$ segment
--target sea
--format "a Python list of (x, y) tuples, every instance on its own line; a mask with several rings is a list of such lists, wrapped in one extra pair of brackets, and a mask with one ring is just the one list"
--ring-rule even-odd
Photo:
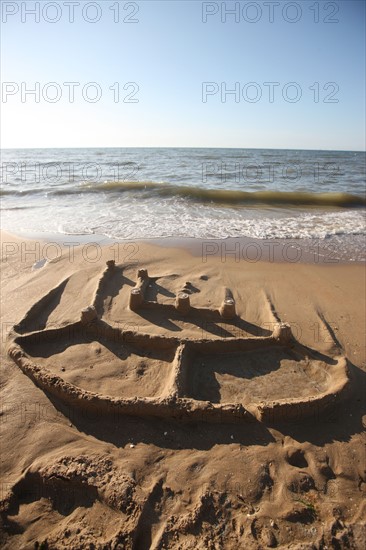
[(62, 149), (2, 149), (1, 154), (1, 228), (22, 235), (96, 236), (119, 240), (190, 239), (221, 239), (246, 238), (257, 242), (272, 240), (329, 243), (340, 257), (353, 261), (365, 261), (366, 225), (366, 152), (298, 150), (203, 148), (66, 148)]

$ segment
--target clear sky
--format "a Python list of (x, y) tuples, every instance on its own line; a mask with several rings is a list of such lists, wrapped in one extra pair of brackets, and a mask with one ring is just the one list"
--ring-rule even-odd
[(280, 1), (202, 2), (197, 0), (135, 1), (59, 1), (22, 2), (1, 0), (1, 147), (180, 147), (224, 147), (365, 150), (365, 0), (327, 1), (299, 0), (295, 2)]

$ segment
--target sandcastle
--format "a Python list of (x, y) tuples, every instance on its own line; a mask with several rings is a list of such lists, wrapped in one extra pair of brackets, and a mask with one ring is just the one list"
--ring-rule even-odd
[[(290, 325), (279, 321), (274, 324), (272, 333), (265, 336), (213, 338), (193, 338), (150, 334), (135, 330), (125, 330), (105, 316), (104, 303), (110, 283), (119, 273), (114, 261), (110, 260), (98, 281), (92, 303), (81, 311), (80, 321), (50, 329), (32, 330), (27, 328), (40, 309), (40, 305), (35, 304), (20, 323), (11, 331), (8, 353), (15, 362), (40, 388), (71, 406), (106, 414), (120, 414), (169, 418), (183, 421), (228, 422), (259, 422), (269, 423), (293, 420), (300, 421), (315, 414), (319, 416), (333, 407), (349, 394), (350, 384), (347, 360), (344, 356), (319, 358), (317, 350), (303, 350), (301, 344), (294, 339)], [(62, 368), (63, 376), (44, 367), (37, 351), (39, 346), (49, 346), (56, 341), (62, 350), (76, 343), (87, 358), (90, 351), (90, 342), (100, 342), (102, 359), (109, 354), (116, 365), (122, 366), (130, 376), (129, 361), (132, 356), (140, 363), (141, 377), (148, 376), (149, 384), (139, 385), (139, 378), (133, 377), (133, 384), (116, 379), (113, 395), (94, 390), (92, 374), (85, 374), (82, 384), (73, 382), (72, 369)], [(155, 310), (167, 315), (174, 314), (187, 322), (206, 314), (225, 321), (238, 319), (235, 298), (231, 289), (223, 288), (223, 302), (216, 308), (195, 308), (188, 281), (167, 304), (147, 300), (146, 293), (151, 280), (146, 269), (138, 269), (135, 286), (129, 292), (128, 308), (132, 314)], [(262, 375), (260, 367), (263, 356), (269, 357), (279, 370), (282, 362), (301, 365), (296, 375), (300, 381), (299, 395), (272, 399), (269, 392), (259, 395), (255, 385)], [(255, 364), (253, 379), (249, 391), (245, 371)], [(236, 397), (233, 401), (226, 397), (234, 392)], [(311, 380), (316, 371), (316, 382)], [(274, 377), (268, 383), (270, 388)], [(56, 293), (54, 288), (49, 295)]]

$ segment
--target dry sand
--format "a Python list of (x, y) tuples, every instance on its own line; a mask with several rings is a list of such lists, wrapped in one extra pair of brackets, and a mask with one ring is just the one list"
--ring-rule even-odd
[[(206, 262), (184, 250), (138, 243), (130, 248), (105, 246), (97, 262), (90, 247), (66, 248), (51, 262), (40, 261), (53, 250), (3, 233), (1, 319), (2, 323), (1, 402), (1, 547), (8, 549), (53, 548), (189, 549), (332, 548), (363, 548), (366, 537), (366, 461), (364, 429), (366, 424), (365, 301), (365, 269), (359, 265), (320, 265), (262, 262), (254, 263), (209, 257)], [(224, 320), (219, 312), (227, 288), (235, 299), (236, 317)], [(142, 287), (143, 304), (134, 312), (129, 308), (130, 292), (136, 285)], [(191, 308), (186, 315), (175, 308), (176, 295), (183, 290), (189, 297)], [(98, 319), (80, 323), (81, 310), (94, 305)], [(289, 323), (293, 336), (287, 342), (285, 326), (281, 337), (278, 323)], [(137, 277), (138, 269), (148, 269), (148, 278), (143, 274)], [(33, 246), (38, 257), (24, 252)], [(107, 260), (116, 259), (115, 266), (106, 267)]]

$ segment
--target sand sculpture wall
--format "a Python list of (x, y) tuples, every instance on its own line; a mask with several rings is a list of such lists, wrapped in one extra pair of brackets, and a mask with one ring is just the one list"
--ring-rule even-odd
[[(105, 415), (122, 414), (144, 417), (153, 416), (184, 421), (227, 422), (243, 423), (260, 421), (268, 424), (287, 421), (299, 421), (316, 413), (320, 415), (329, 410), (350, 394), (350, 382), (346, 356), (338, 356), (323, 364), (323, 377), (326, 382), (321, 390), (312, 395), (283, 399), (271, 399), (271, 395), (259, 401), (248, 402), (244, 405), (240, 398), (233, 402), (214, 402), (200, 398), (200, 388), (192, 388), (192, 380), (200, 368), (214, 357), (218, 364), (234, 357), (244, 371), (248, 354), (275, 350), (285, 353), (291, 348), (301, 354), (301, 344), (294, 340), (289, 324), (278, 322), (271, 335), (245, 338), (225, 338), (207, 339), (179, 338), (173, 335), (153, 335), (136, 331), (123, 330), (102, 318), (104, 299), (108, 292), (109, 282), (117, 268), (111, 259), (98, 281), (92, 304), (82, 311), (80, 321), (59, 328), (34, 331), (26, 329), (28, 325), (32, 328), (32, 318), (38, 314), (41, 308), (40, 304), (35, 304), (11, 334), (8, 350), (10, 357), (35, 384), (47, 393), (58, 398), (68, 405), (86, 410), (93, 410)], [(117, 397), (93, 392), (66, 381), (61, 375), (55, 374), (37, 362), (28, 351), (36, 346), (62, 339), (70, 339), (72, 335), (77, 335), (79, 340), (109, 342), (126, 349), (126, 353), (135, 350), (148, 361), (149, 354), (155, 350), (173, 357), (169, 364), (164, 387), (160, 394), (149, 397)], [(176, 314), (186, 318), (199, 315), (202, 310), (194, 308), (186, 287), (182, 288), (170, 305), (144, 299), (149, 282), (148, 270), (138, 269), (135, 287), (130, 291), (129, 309), (134, 312), (156, 309), (167, 315), (174, 310)], [(236, 315), (235, 299), (232, 291), (226, 287), (223, 292), (223, 300), (214, 311), (223, 319), (233, 319)], [(309, 377), (314, 369), (309, 368)]]

